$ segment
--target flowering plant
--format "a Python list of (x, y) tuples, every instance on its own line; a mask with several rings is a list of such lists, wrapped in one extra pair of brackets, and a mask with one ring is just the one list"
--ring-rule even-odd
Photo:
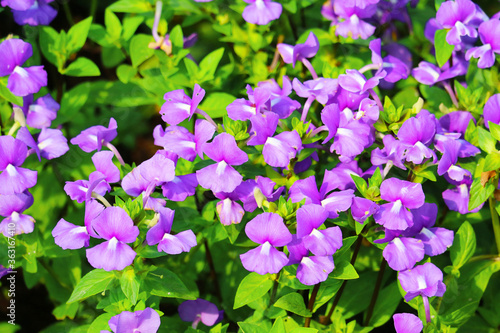
[[(498, 287), (500, 264), (499, 180), (500, 92), (496, 54), (500, 53), (498, 5), (467, 0), (342, 0), (233, 0), (135, 0), (99, 1), (1, 0), (0, 14), (8, 31), (0, 36), (0, 228), (0, 275), (8, 318), (0, 326), (2, 332), (145, 332), (421, 332), (492, 331), (499, 327)], [(37, 321), (25, 314), (36, 311)]]

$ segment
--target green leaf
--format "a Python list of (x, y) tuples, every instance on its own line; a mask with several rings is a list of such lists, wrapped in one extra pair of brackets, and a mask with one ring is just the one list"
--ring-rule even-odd
[(134, 78), (137, 73), (137, 69), (127, 64), (123, 64), (119, 66), (118, 67), (116, 72), (118, 77), (118, 78), (121, 82), (126, 84), (127, 83), (133, 78)]
[(398, 286), (397, 282), (393, 282), (388, 286), (382, 289), (378, 298), (377, 299), (373, 313), (368, 326), (378, 327), (383, 325), (391, 319), (399, 304), (401, 300), (401, 296), (398, 290)]
[[(65, 92), (62, 98), (60, 111), (58, 112), (58, 116), (57, 121), (61, 121), (61, 123), (67, 120), (70, 120), (73, 116), (77, 114), (87, 101), (90, 90), (90, 84), (86, 82), (81, 84), (80, 84), (70, 90)], [(60, 120), (61, 117), (64, 117), (64, 120)]]
[(66, 55), (68, 56), (79, 51), (85, 43), (92, 23), (93, 17), (88, 17), (87, 19), (83, 20), (71, 27), (67, 34), (66, 43)]
[(500, 140), (500, 125), (497, 124), (490, 121), (488, 121), (489, 128), (492, 135), (496, 140)]
[(62, 53), (62, 45), (61, 36), (56, 30), (49, 26), (43, 26), (39, 29), (40, 33), (39, 39), (41, 52), (47, 60), (54, 65), (59, 68), (63, 65), (65, 61), (65, 57)]
[(450, 249), (450, 256), (454, 267), (458, 269), (465, 265), (468, 261), (474, 254), (476, 247), (476, 238), (475, 233), (473, 228), (469, 222), (465, 221), (460, 227), (456, 233), (454, 239), (452, 247)]
[(68, 304), (81, 300), (101, 292), (104, 291), (115, 277), (114, 271), (109, 272), (102, 269), (94, 269), (85, 275), (79, 282), (76, 286), (67, 303)]
[(107, 34), (113, 39), (111, 40), (117, 40), (120, 38), (122, 31), (122, 27), (121, 23), (119, 19), (111, 10), (107, 9), (105, 11), (105, 22)]
[(270, 275), (260, 275), (254, 272), (252, 272), (243, 279), (239, 285), (236, 293), (235, 298), (233, 309), (237, 309), (260, 298), (266, 294), (270, 290), (273, 285), (273, 282)]
[(276, 307), (281, 308), (287, 311), (294, 313), (303, 317), (311, 317), (312, 315), (310, 311), (305, 307), (304, 300), (301, 295), (295, 292), (292, 292), (278, 299), (274, 305)]
[(446, 29), (436, 30), (434, 37), (434, 42), (436, 53), (436, 59), (439, 67), (442, 67), (450, 58), (454, 49), (454, 45), (450, 45), (446, 40), (446, 36), (448, 32)]
[(241, 329), (243, 333), (267, 333), (265, 329), (261, 327), (256, 324), (249, 323), (243, 322), (238, 322), (238, 325)]
[(83, 57), (79, 57), (66, 68), (62, 72), (62, 74), (69, 76), (81, 77), (96, 76), (100, 76), (100, 71), (98, 67), (94, 62), (87, 58)]
[(367, 188), (367, 184), (365, 180), (357, 175), (353, 174), (350, 175), (354, 182), (359, 192), (364, 196), (364, 195), (366, 192)]
[(227, 114), (226, 107), (230, 104), (235, 101), (236, 97), (227, 93), (223, 92), (215, 92), (209, 94), (200, 105), (200, 109), (206, 112), (210, 117), (214, 119), (216, 118), (220, 118)]
[(438, 11), (441, 5), (444, 1), (447, 1), (445, 0), (437, 0), (433, 1), (435, 2), (435, 10)]
[(461, 274), (459, 279), (452, 278), (447, 284), (447, 289), (442, 299), (441, 306), (439, 310), (439, 316), (441, 323), (458, 327), (462, 325), (466, 322), (475, 314), (484, 292), (492, 275), (500, 270), (500, 261), (486, 260), (482, 260), (468, 263), (461, 268)]
[(134, 269), (131, 267), (129, 267), (124, 270), (120, 279), (120, 285), (123, 292), (127, 297), (134, 306), (137, 301), (138, 293), (139, 295), (140, 284), (137, 278)]
[(152, 36), (143, 34), (137, 34), (132, 38), (130, 43), (129, 52), (133, 67), (137, 67), (154, 54), (154, 50), (148, 47), (149, 43), (153, 41)]
[(496, 147), (497, 140), (492, 136), (490, 132), (486, 130), (481, 127), (477, 127), (478, 140), (480, 148), (487, 153), (491, 153), (495, 151), (496, 151)]
[(134, 13), (142, 13), (153, 12), (154, 10), (153, 6), (147, 1), (143, 0), (121, 0), (112, 4), (108, 9), (115, 12)]
[(23, 104), (23, 98), (19, 96), (15, 96), (4, 84), (0, 83), (0, 97), (2, 97), (9, 102), (15, 104), (19, 106), (22, 106)]
[(473, 210), (483, 203), (492, 195), (495, 190), (495, 186), (489, 182), (485, 183), (483, 187), (481, 182), (481, 178), (475, 178), (471, 186), (470, 193), (469, 206), (469, 210)]
[(275, 321), (270, 332), (268, 333), (286, 333), (285, 327), (283, 321), (284, 320), (280, 317), (278, 317)]
[(178, 276), (173, 272), (165, 268), (157, 268), (156, 270), (148, 274), (144, 281), (145, 289), (150, 291), (151, 294), (156, 296), (174, 298), (179, 298), (183, 299), (192, 300), (196, 299), (196, 294), (192, 291), (190, 291)]
[(354, 267), (348, 260), (342, 260), (344, 261), (336, 262), (335, 264), (335, 268), (330, 276), (336, 279), (340, 279), (345, 280), (355, 279), (359, 278), (359, 276)]
[(79, 307), (79, 303), (72, 303), (70, 304), (62, 304), (56, 307), (52, 312), (52, 313), (57, 320), (63, 320), (67, 317), (72, 320), (75, 318), (77, 311)]
[(208, 54), (199, 64), (200, 70), (198, 73), (198, 77), (199, 83), (213, 79), (218, 65), (221, 60), (224, 53), (224, 48), (220, 48)]
[(496, 170), (500, 168), (500, 153), (498, 150), (487, 155), (485, 159), (483, 170), (484, 172), (489, 171)]
[(298, 327), (290, 331), (290, 333), (317, 333), (318, 331), (317, 329), (313, 328)]

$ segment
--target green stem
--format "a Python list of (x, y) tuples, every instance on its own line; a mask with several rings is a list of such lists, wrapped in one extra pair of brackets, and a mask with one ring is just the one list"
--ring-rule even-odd
[(73, 26), (75, 23), (73, 19), (73, 17), (71, 11), (69, 7), (68, 2), (63, 2), (63, 8), (68, 21), (71, 26)]
[[(315, 285), (312, 291), (310, 299), (309, 298), (308, 308), (311, 313), (313, 312), (314, 305), (319, 288), (321, 283), (319, 283)], [(306, 317), (304, 327), (310, 327), (311, 317)]]
[(90, 10), (90, 16), (93, 17), (94, 22), (95, 20), (95, 16), (97, 9), (98, 2), (97, 0), (93, 0), (91, 1)]
[(272, 289), (269, 303), (269, 307), (273, 304), (277, 293), (278, 285), (279, 287), (279, 282), (281, 271), (281, 269), (276, 276), (275, 281), (274, 279), (273, 289)]
[(500, 255), (500, 226), (499, 217), (497, 212), (495, 208), (495, 200), (493, 196), (490, 196), (489, 201), (490, 210), (492, 219), (492, 224), (495, 237), (495, 240), (497, 248), (497, 251)]
[(364, 322), (364, 326), (368, 326), (372, 315), (374, 310), (374, 309), (378, 296), (382, 283), (383, 277), (387, 263), (387, 262), (384, 258), (381, 264), (379, 272), (377, 278), (375, 288), (368, 308), (366, 317)]
[[(320, 319), (321, 324), (327, 325), (330, 321), (330, 317), (331, 318), (338, 303), (345, 288), (345, 286), (348, 280), (344, 280), (341, 286), (336, 294), (331, 308), (326, 316)], [(355, 262), (361, 246), (363, 238), (360, 233), (357, 240), (354, 251), (350, 262), (353, 266)]]
[(213, 280), (215, 287), (217, 296), (220, 302), (223, 300), (219, 282), (217, 276), (213, 260), (207, 239), (205, 239), (204, 242), (206, 257), (208, 264), (210, 268), (210, 279)]

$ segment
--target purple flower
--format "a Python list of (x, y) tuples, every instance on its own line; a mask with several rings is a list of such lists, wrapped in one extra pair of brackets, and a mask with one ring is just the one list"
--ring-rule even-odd
[(354, 189), (349, 189), (342, 191), (327, 192), (323, 184), (322, 187), (323, 191), (318, 191), (315, 178), (313, 175), (305, 179), (298, 180), (290, 187), (289, 194), (292, 202), (299, 202), (305, 199), (305, 204), (314, 204), (323, 206), (329, 213), (329, 218), (334, 218), (338, 217), (338, 212), (348, 210), (351, 206), (354, 195)]
[(498, 112), (500, 109), (500, 94), (495, 94), (489, 98), (484, 106), (483, 113), (484, 121), (485, 125), (489, 130), (489, 123), (491, 120), (491, 122), (496, 124), (500, 124), (500, 112)]
[(219, 311), (216, 305), (208, 301), (199, 298), (195, 300), (189, 300), (185, 301), (179, 305), (178, 309), (179, 315), (182, 320), (186, 322), (192, 322), (192, 327), (196, 329), (200, 321), (207, 326), (212, 326), (221, 321), (222, 320), (224, 311), (223, 310)]
[(52, 235), (56, 244), (58, 245), (63, 249), (78, 249), (89, 246), (90, 236), (86, 227), (84, 226), (78, 226), (68, 222), (61, 218), (52, 231)]
[(383, 80), (390, 83), (394, 83), (402, 79), (406, 79), (410, 73), (410, 69), (412, 65), (411, 53), (402, 45), (395, 43), (385, 46), (384, 50), (389, 54), (382, 59), (381, 40), (379, 39), (375, 39), (370, 42), (369, 47), (372, 52), (372, 61), (373, 65), (369, 65), (365, 67), (367, 69), (375, 66), (375, 70), (378, 66), (377, 74), (383, 70), (388, 74), (383, 79)]
[(41, 157), (45, 158), (49, 160), (60, 157), (66, 153), (69, 149), (66, 138), (61, 131), (62, 130), (57, 129), (43, 128), (39, 135), (37, 139), (38, 141), (37, 148), (39, 149)]
[(353, 114), (347, 111), (341, 112), (337, 104), (329, 104), (322, 109), (321, 117), (322, 121), (326, 126), (329, 133), (323, 142), (325, 143), (334, 138), (334, 141), (330, 148), (331, 152), (335, 151), (345, 159), (348, 160), (360, 154), (365, 148), (371, 144), (371, 130), (370, 126), (349, 116)]
[(460, 150), (462, 146), (458, 140), (448, 139), (443, 144), (443, 155), (439, 162), (437, 171), (440, 176), (447, 174), (448, 177), (460, 183), (466, 176), (470, 177), (472, 176), (470, 172), (456, 165), (458, 161), (458, 155)]
[(27, 125), (31, 127), (40, 129), (50, 127), (51, 121), (55, 119), (57, 115), (57, 111), (60, 109), (60, 105), (54, 100), (50, 94), (44, 96), (39, 98), (33, 103), (33, 95), (28, 95), (23, 98), (23, 107), (16, 106), (22, 109), (25, 116)]
[(189, 161), (193, 161), (196, 157), (197, 153), (196, 148), (195, 136), (185, 128), (180, 126), (169, 126), (164, 131), (161, 125), (157, 125), (153, 131), (154, 143), (155, 145), (164, 147), (165, 150), (172, 152), (181, 157)]
[(345, 74), (339, 75), (338, 81), (340, 86), (344, 89), (350, 92), (357, 93), (361, 94), (372, 89), (378, 85), (380, 80), (386, 76), (386, 72), (382, 71), (371, 78), (367, 80), (365, 76), (357, 70), (353, 69), (347, 69)]
[(274, 167), (288, 167), (291, 159), (295, 158), (297, 154), (303, 147), (300, 135), (294, 130), (289, 132), (283, 132), (273, 137), (268, 137), (264, 145), (262, 153), (267, 164), (268, 164)]
[(310, 32), (306, 41), (302, 44), (297, 44), (294, 46), (282, 43), (277, 44), (277, 48), (283, 59), (284, 63), (291, 64), (294, 68), (297, 61), (301, 61), (310, 71), (315, 80), (317, 76), (311, 64), (307, 59), (312, 57), (316, 55), (319, 49), (319, 42), (316, 36), (313, 32)]
[(13, 10), (13, 14), (15, 22), (20, 25), (29, 25), (33, 26), (44, 25), (49, 25), (52, 21), (57, 15), (57, 10), (48, 4), (55, 0), (35, 0), (32, 6), (26, 10)]
[(248, 157), (245, 152), (240, 149), (237, 145), (234, 137), (227, 133), (221, 133), (215, 137), (213, 141), (204, 145), (204, 153), (217, 163), (208, 166), (195, 172), (199, 183), (203, 187), (209, 189), (215, 192), (231, 192), (241, 183), (243, 178), (231, 165), (240, 165), (248, 161)]
[(186, 95), (183, 89), (175, 90), (165, 94), (164, 98), (166, 102), (162, 106), (160, 112), (164, 121), (171, 125), (176, 125), (188, 118), (191, 119), (192, 115), (196, 112), (198, 106), (205, 94), (205, 90), (201, 88), (198, 84), (195, 84), (192, 98)]
[(442, 282), (443, 278), (443, 275), (440, 269), (433, 264), (429, 262), (406, 271), (399, 272), (398, 277), (400, 283), (402, 287), (407, 293), (404, 297), (407, 302), (418, 296), (422, 296), (425, 309), (427, 322), (431, 322), (428, 297), (432, 297), (436, 296), (441, 297), (446, 290), (446, 285)]
[(83, 131), (77, 136), (70, 140), (71, 144), (77, 145), (84, 151), (88, 153), (95, 150), (100, 151), (103, 145), (105, 146), (113, 140), (117, 135), (117, 124), (115, 118), (110, 118), (109, 124), (107, 128), (101, 125), (93, 126)]
[(0, 2), (1, 6), (5, 7), (7, 6), (15, 10), (26, 10), (30, 8), (35, 2), (35, 0), (3, 0)]
[(250, 191), (246, 191), (242, 192), (237, 190), (239, 193), (239, 199), (243, 202), (245, 211), (249, 212), (253, 212), (257, 207), (262, 207), (262, 201), (267, 200), (268, 202), (272, 202), (278, 200), (285, 187), (284, 186), (277, 188), (279, 189), (274, 190), (276, 183), (268, 178), (267, 177), (257, 176), (255, 180), (248, 180), (242, 183), (248, 183), (250, 187)]
[(265, 87), (258, 87), (253, 90), (251, 86), (247, 85), (247, 90), (248, 100), (244, 99), (237, 99), (226, 107), (228, 117), (234, 120), (242, 120), (242, 121), (250, 119), (253, 116), (265, 111), (269, 111), (270, 105), (269, 101), (271, 97), (271, 91)]
[(111, 317), (108, 323), (113, 333), (123, 333), (144, 332), (153, 333), (157, 332), (159, 328), (161, 323), (159, 314), (153, 309), (149, 307), (143, 310), (133, 312), (125, 311), (122, 312), (118, 315)]
[(351, 207), (351, 213), (354, 220), (360, 223), (364, 223), (366, 219), (374, 214), (378, 211), (379, 207), (376, 203), (368, 199), (356, 197), (354, 197)]
[(31, 44), (25, 42), (19, 39), (7, 39), (0, 43), (0, 59), (3, 59), (0, 63), (0, 77), (10, 75), (7, 83), (7, 87), (15, 96), (25, 96), (36, 93), (40, 90), (40, 88), (47, 85), (47, 74), (43, 68), (43, 66), (34, 66), (26, 68), (21, 67), (33, 54), (32, 48)]
[(319, 205), (309, 204), (299, 208), (297, 212), (297, 237), (302, 239), (305, 247), (307, 249), (317, 256), (332, 256), (342, 245), (342, 234), (340, 228), (337, 226), (319, 230), (319, 227), (325, 222), (329, 215), (326, 209)]
[(411, 210), (414, 218), (413, 221), (414, 223), (412, 227), (404, 231), (404, 236), (412, 236), (422, 241), (426, 255), (433, 256), (439, 255), (443, 253), (453, 244), (454, 236), (453, 231), (443, 228), (433, 227), (437, 216), (437, 204), (425, 203), (421, 208)]
[(120, 179), (120, 170), (112, 163), (113, 153), (109, 151), (102, 151), (94, 154), (92, 158), (96, 170), (89, 175), (89, 180), (78, 180), (74, 182), (70, 182), (68, 181), (64, 187), (65, 192), (69, 195), (72, 200), (75, 200), (80, 203), (82, 202), (91, 200), (92, 192), (94, 192), (99, 195), (103, 195), (111, 190), (109, 183), (117, 183)]
[(108, 207), (98, 216), (92, 220), (91, 224), (96, 233), (107, 241), (86, 250), (87, 258), (90, 264), (96, 268), (101, 268), (107, 271), (116, 270), (121, 270), (130, 265), (131, 265), (136, 255), (135, 251), (125, 243), (130, 243), (134, 242), (139, 234), (139, 230), (132, 220), (122, 208), (116, 207)]
[(21, 141), (10, 136), (0, 136), (0, 194), (13, 194), (20, 193), (34, 186), (37, 181), (37, 171), (34, 171), (20, 167), (27, 157), (27, 148), (24, 142)]
[(442, 196), (446, 204), (450, 210), (459, 212), (461, 214), (465, 214), (479, 211), (482, 207), (484, 203), (478, 207), (472, 210), (469, 210), (470, 188), (470, 181), (464, 179), (461, 184), (457, 185), (454, 189), (448, 189), (443, 192)]
[(393, 315), (394, 324), (396, 333), (420, 333), (423, 329), (423, 324), (421, 320), (416, 316), (412, 314), (408, 313), (398, 313)]
[(405, 153), (406, 161), (412, 162), (419, 165), (425, 158), (431, 158), (432, 156), (434, 163), (437, 159), (437, 157), (433, 150), (426, 146), (432, 143), (436, 130), (436, 125), (434, 116), (424, 109), (416, 117), (412, 117), (405, 121), (398, 132), (398, 139), (407, 146)]
[(9, 267), (5, 267), (2, 265), (0, 265), (0, 279), (4, 276), (8, 274), (13, 270)]
[(425, 198), (421, 184), (400, 180), (396, 178), (390, 178), (383, 181), (380, 187), (381, 199), (391, 202), (390, 203), (382, 204), (379, 210), (374, 216), (376, 222), (384, 226), (388, 229), (395, 230), (403, 230), (413, 225), (413, 216), (407, 208), (415, 209), (421, 207), (424, 203)]
[(179, 254), (183, 252), (189, 252), (191, 248), (197, 244), (196, 237), (192, 231), (192, 230), (183, 231), (174, 235), (170, 233), (174, 217), (174, 211), (168, 208), (160, 208), (157, 213), (159, 217), (158, 223), (147, 232), (146, 239), (148, 245), (154, 245), (158, 244), (158, 252), (162, 251), (169, 254)]
[(32, 216), (21, 214), (33, 204), (33, 197), (27, 190), (21, 193), (10, 195), (0, 195), (0, 216), (5, 217), (0, 224), (0, 232), (6, 237), (12, 237), (24, 233), (31, 233), (34, 229), (34, 224), (35, 220), (31, 217)]
[(389, 267), (396, 271), (402, 271), (413, 268), (415, 264), (424, 258), (425, 253), (422, 241), (417, 239), (405, 237), (396, 237), (386, 245), (383, 251), (383, 256), (387, 261)]
[(332, 255), (324, 256), (308, 256), (309, 250), (307, 249), (303, 238), (298, 238), (297, 235), (292, 235), (292, 241), (286, 246), (290, 254), (289, 261), (287, 265), (298, 264), (297, 272), (296, 276), (300, 282), (306, 285), (313, 285), (325, 281), (333, 270), (335, 268)]
[(446, 1), (442, 3), (436, 15), (436, 20), (443, 28), (448, 29), (446, 40), (449, 45), (457, 45), (461, 44), (461, 37), (466, 36), (476, 38), (477, 34), (476, 27), (472, 24), (471, 24), (476, 15), (476, 6), (471, 0), (458, 0), (454, 1)]
[(375, 166), (379, 166), (391, 162), (396, 166), (401, 169), (406, 170), (403, 161), (405, 150), (408, 147), (400, 141), (395, 139), (392, 135), (387, 134), (383, 138), (384, 147), (382, 150), (378, 147), (372, 151), (371, 158), (371, 163)]
[(250, 23), (261, 25), (266, 25), (270, 22), (279, 18), (282, 12), (282, 5), (279, 3), (273, 2), (269, 0), (242, 0), (249, 4), (244, 10), (242, 14), (244, 20)]
[(195, 194), (196, 187), (198, 186), (198, 181), (195, 173), (185, 175), (175, 176), (173, 180), (165, 183), (162, 186), (163, 195), (168, 199), (172, 201), (184, 201), (187, 197)]
[(376, 28), (363, 20), (363, 19), (372, 17), (378, 8), (374, 5), (369, 5), (362, 8), (345, 1), (334, 1), (334, 11), (337, 16), (343, 20), (338, 22), (335, 33), (346, 38), (351, 37), (355, 39), (361, 38), (366, 39), (373, 35)]
[(287, 76), (282, 77), (283, 84), (283, 88), (281, 89), (274, 79), (265, 81), (258, 82), (258, 88), (263, 88), (270, 92), (271, 112), (278, 114), (280, 119), (286, 119), (291, 115), (293, 111), (301, 107), (300, 103), (288, 97), (292, 91), (292, 86), (291, 82)]
[(262, 213), (247, 223), (245, 227), (245, 231), (248, 237), (253, 241), (261, 245), (239, 256), (245, 269), (255, 272), (262, 275), (269, 273), (273, 274), (278, 272), (287, 264), (288, 260), (285, 254), (277, 250), (276, 247), (281, 247), (287, 245), (292, 239), (292, 235), (283, 222), (283, 219), (278, 214), (272, 213)]

